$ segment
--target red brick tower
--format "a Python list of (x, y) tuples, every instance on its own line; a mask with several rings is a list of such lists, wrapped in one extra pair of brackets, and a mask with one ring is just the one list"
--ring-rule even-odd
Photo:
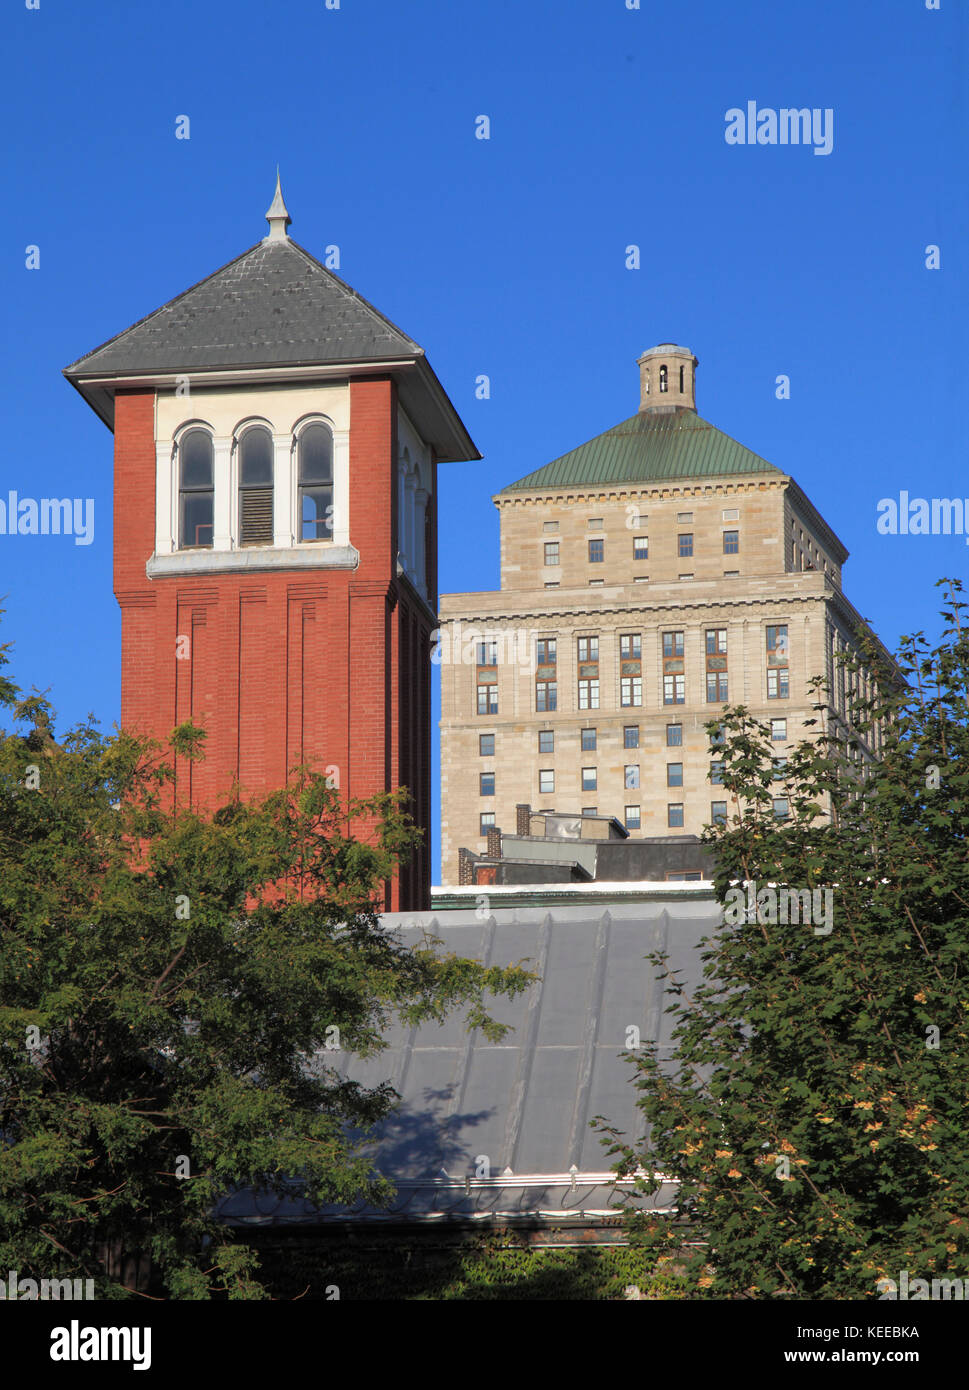
[(430, 635), (436, 624), (436, 468), (438, 461), (481, 457), (419, 346), (288, 236), (289, 220), (278, 183), (263, 241), (66, 369), (65, 375), (115, 434), (114, 591), (122, 611), (122, 726), (163, 739), (175, 725), (190, 719), (207, 730), (205, 761), (177, 767), (177, 796), (198, 809), (217, 805), (237, 783), (245, 796), (277, 789), (300, 762), (326, 771), (354, 798), (406, 785), (426, 842), (388, 892), (387, 908), (422, 909), (430, 903)]

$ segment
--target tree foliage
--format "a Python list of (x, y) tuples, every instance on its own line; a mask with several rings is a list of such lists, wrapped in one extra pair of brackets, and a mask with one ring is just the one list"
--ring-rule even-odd
[(0, 670), (0, 701), (28, 731), (0, 735), (0, 1267), (34, 1278), (91, 1277), (99, 1297), (129, 1297), (133, 1289), (113, 1251), (150, 1258), (154, 1295), (187, 1299), (264, 1297), (255, 1255), (211, 1215), (218, 1198), (237, 1185), (280, 1190), (286, 1179), (301, 1177), (311, 1200), (338, 1204), (388, 1199), (392, 1185), (373, 1169), (363, 1140), (397, 1099), (389, 1084), (368, 1089), (340, 1077), (332, 1047), (363, 1057), (379, 1052), (390, 1020), (440, 1019), (457, 1006), (492, 1038), (504, 1032), (487, 1011), (488, 994), (515, 994), (532, 980), (521, 967), (492, 968), (441, 953), (433, 939), (411, 948), (381, 924), (378, 892), (416, 839), (399, 793), (350, 802), (306, 768), (285, 789), (255, 804), (234, 800), (206, 818), (173, 809), (171, 755), (200, 756), (200, 730), (176, 729), (170, 751), (122, 733), (105, 738), (92, 721), (54, 742), (49, 704), (37, 694), (25, 699)]
[[(835, 721), (818, 677), (815, 732), (797, 745), (783, 772), (791, 815), (778, 820), (772, 803), (780, 792), (769, 729), (741, 706), (724, 710), (719, 758), (730, 805), (728, 820), (705, 835), (716, 855), (716, 894), (725, 907), (723, 927), (705, 943), (703, 983), (691, 993), (672, 974), (675, 1056), (662, 1064), (654, 1047), (636, 1059), (634, 1080), (648, 1125), (646, 1144), (635, 1146), (603, 1124), (622, 1173), (640, 1172), (640, 1190), (656, 1191), (660, 1172), (678, 1183), (677, 1220), (663, 1225), (632, 1217), (637, 1240), (686, 1252), (695, 1288), (716, 1297), (868, 1298), (892, 1295), (886, 1280), (969, 1277), (969, 1166), (963, 1138), (969, 1091), (969, 642), (958, 580), (948, 583), (941, 640), (933, 647), (921, 632), (902, 640), (894, 670), (871, 645), (862, 655), (878, 679), (865, 698), (858, 661), (847, 662), (851, 723)], [(769, 887), (832, 890), (831, 928), (781, 922), (763, 889)], [(735, 923), (726, 908), (738, 883), (756, 884), (758, 896)]]

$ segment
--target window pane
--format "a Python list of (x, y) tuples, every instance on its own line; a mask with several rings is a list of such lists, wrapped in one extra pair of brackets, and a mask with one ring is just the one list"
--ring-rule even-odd
[(538, 740), (539, 738), (539, 752), (544, 753), (550, 753), (554, 751), (554, 731), (539, 731)]
[(682, 725), (678, 724), (667, 725), (667, 746), (678, 746), (682, 745)]
[(494, 756), (495, 750), (495, 734), (479, 735), (479, 752), (480, 756)]
[(211, 437), (204, 430), (194, 429), (187, 432), (179, 444), (181, 488), (207, 488), (213, 486), (213, 449)]
[(638, 748), (640, 745), (640, 733), (639, 726), (626, 726), (624, 729), (624, 748)]
[(693, 555), (693, 533), (681, 533), (678, 538), (678, 555), (681, 557), (688, 557)]
[(582, 790), (597, 790), (597, 768), (582, 768)]
[(683, 786), (683, 763), (671, 763), (667, 765), (667, 782), (669, 786)]
[(625, 825), (627, 829), (636, 829), (640, 828), (641, 819), (639, 806), (625, 806)]
[(581, 747), (583, 751), (595, 751), (597, 747), (597, 731), (594, 729), (583, 729), (581, 732)]
[(639, 788), (640, 784), (640, 769), (639, 765), (626, 765), (624, 775), (624, 784), (627, 789)]
[(594, 539), (589, 541), (588, 545), (589, 553), (589, 562), (594, 563), (602, 562), (604, 559), (604, 541), (601, 539)]
[(495, 773), (480, 773), (480, 795), (485, 796), (493, 796), (495, 793)]
[(711, 822), (715, 824), (721, 824), (726, 823), (727, 817), (727, 803), (724, 801), (711, 802)]
[(305, 428), (299, 436), (299, 483), (332, 483), (333, 478), (332, 465), (332, 437), (328, 427), (320, 423), (314, 423)]
[(332, 527), (332, 487), (300, 488), (301, 529), (300, 534), (302, 540), (327, 539)]
[(254, 428), (246, 431), (240, 442), (240, 483), (241, 487), (273, 485), (273, 448), (271, 436), (267, 430), (260, 428)]
[(181, 500), (181, 547), (211, 547), (213, 539), (213, 497), (211, 492), (183, 493)]
[(668, 804), (668, 826), (672, 828), (682, 827), (684, 823), (684, 810), (682, 802), (674, 804)]

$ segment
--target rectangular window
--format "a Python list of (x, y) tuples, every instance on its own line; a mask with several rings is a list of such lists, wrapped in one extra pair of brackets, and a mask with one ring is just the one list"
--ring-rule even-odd
[(623, 731), (624, 741), (624, 748), (629, 749), (635, 749), (640, 747), (640, 731), (639, 726), (625, 726)]
[(681, 746), (683, 741), (683, 733), (682, 724), (668, 724), (666, 727), (666, 740), (667, 746)]
[(723, 578), (740, 578), (740, 572), (736, 570), (723, 571)]
[(723, 761), (712, 761), (710, 768), (710, 780), (712, 785), (721, 785), (724, 765)]
[(663, 669), (663, 700), (665, 705), (685, 703), (684, 633), (680, 631), (670, 631), (662, 633)]
[(593, 806), (591, 807), (583, 807), (581, 811), (582, 817), (594, 817), (598, 815), (597, 807)]
[(685, 704), (685, 676), (667, 676), (663, 676), (663, 691), (664, 705)]
[(668, 827), (673, 828), (682, 828), (684, 824), (684, 808), (683, 803), (672, 803), (667, 806), (668, 814)]
[(723, 745), (725, 741), (725, 735), (723, 726), (718, 726), (709, 736), (710, 743), (711, 747), (719, 747)]
[(581, 747), (582, 751), (596, 751), (597, 747), (597, 732), (595, 728), (581, 729)]
[(604, 561), (604, 540), (600, 538), (596, 539), (590, 539), (588, 543), (588, 558), (590, 563), (600, 563)]
[(479, 794), (482, 796), (495, 796), (495, 772), (479, 773)]
[(477, 666), (497, 666), (497, 650), (498, 644), (496, 639), (491, 639), (477, 643)]
[(559, 529), (559, 522), (547, 520), (543, 522), (543, 531), (547, 533), (552, 532), (557, 532)]
[(621, 676), (620, 681), (621, 707), (625, 708), (642, 706), (642, 677), (631, 677)]
[(587, 522), (588, 529), (603, 529), (603, 518), (599, 517), (597, 518), (589, 518)]
[(554, 793), (555, 788), (554, 777), (554, 770), (539, 770), (539, 791), (541, 794)]
[(578, 675), (578, 702), (580, 710), (599, 709), (599, 637), (579, 637), (577, 641)]
[(536, 680), (536, 701), (535, 706), (536, 712), (548, 712), (557, 710), (557, 682)]
[(580, 680), (578, 684), (579, 688), (579, 710), (599, 709), (599, 680)]
[(620, 699), (621, 707), (640, 707), (642, 703), (642, 640), (640, 634), (620, 634)]
[(547, 581), (544, 586), (546, 589), (550, 589), (559, 587), (559, 581)]
[(493, 757), (495, 754), (495, 734), (481, 734), (479, 737), (479, 755), (483, 757)]
[(680, 533), (678, 536), (678, 556), (681, 558), (693, 556), (693, 533)]
[(789, 697), (789, 658), (788, 629), (787, 625), (771, 625), (766, 628), (767, 672), (767, 698), (785, 699)]
[(496, 682), (487, 684), (478, 684), (477, 689), (477, 711), (478, 715), (494, 714), (498, 713), (498, 687)]
[(789, 674), (787, 668), (780, 668), (767, 671), (767, 698), (789, 699)]
[(544, 562), (545, 566), (555, 566), (559, 565), (559, 542), (544, 542)]
[(639, 806), (631, 806), (627, 805), (625, 808), (625, 826), (627, 830), (639, 829), (641, 825), (641, 812)]
[(678, 787), (683, 785), (683, 764), (679, 762), (667, 764), (667, 785), (673, 787)]
[(677, 520), (678, 524), (691, 524), (693, 521), (693, 512), (682, 512), (677, 514)]
[(772, 761), (772, 778), (776, 781), (782, 781), (786, 779), (787, 757), (775, 757)]
[(705, 638), (706, 660), (706, 694), (707, 702), (724, 703), (728, 700), (727, 665), (727, 628), (706, 629)]
[(711, 823), (716, 824), (725, 824), (727, 820), (727, 801), (715, 801), (711, 803)]
[(722, 512), (722, 520), (726, 522), (739, 520), (739, 509), (724, 509)]
[(588, 581), (590, 586), (600, 586), (604, 584), (604, 579), (592, 579)]
[(739, 531), (735, 530), (727, 530), (723, 532), (723, 554), (739, 554)]
[(479, 818), (479, 834), (486, 837), (489, 828), (495, 825), (495, 812), (481, 812)]
[(594, 767), (584, 767), (581, 771), (581, 790), (585, 791), (590, 790), (597, 790), (597, 769)]
[(634, 537), (633, 542), (633, 556), (634, 560), (647, 560), (649, 557), (648, 544), (648, 537)]
[(786, 718), (772, 718), (770, 721), (771, 741), (786, 741), (787, 737), (787, 722)]
[(787, 819), (789, 816), (789, 804), (787, 798), (774, 798), (772, 803), (774, 816), (778, 819)]
[(640, 765), (626, 765), (624, 771), (624, 785), (626, 789), (638, 789), (640, 786)]
[(536, 640), (536, 695), (535, 706), (536, 712), (549, 712), (557, 709), (557, 638), (545, 638)]
[(550, 753), (554, 752), (554, 731), (539, 731), (538, 736), (538, 749), (539, 753)]

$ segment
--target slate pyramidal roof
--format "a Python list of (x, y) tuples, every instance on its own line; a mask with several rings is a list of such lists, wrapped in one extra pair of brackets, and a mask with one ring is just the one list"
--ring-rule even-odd
[(69, 365), (63, 373), (108, 425), (113, 427), (113, 395), (118, 384), (173, 384), (175, 375), (206, 374), (205, 386), (257, 379), (298, 380), (319, 375), (352, 375), (385, 370), (396, 376), (401, 403), (443, 460), (476, 459), (481, 457), (419, 345), (352, 288), (281, 231), (274, 229), (271, 235), (111, 339)]
[(683, 409), (667, 413), (642, 411), (501, 490), (498, 497), (516, 492), (585, 485), (644, 482), (665, 479), (687, 479), (748, 474), (771, 474), (786, 476), (783, 472), (699, 416), (695, 410)]

